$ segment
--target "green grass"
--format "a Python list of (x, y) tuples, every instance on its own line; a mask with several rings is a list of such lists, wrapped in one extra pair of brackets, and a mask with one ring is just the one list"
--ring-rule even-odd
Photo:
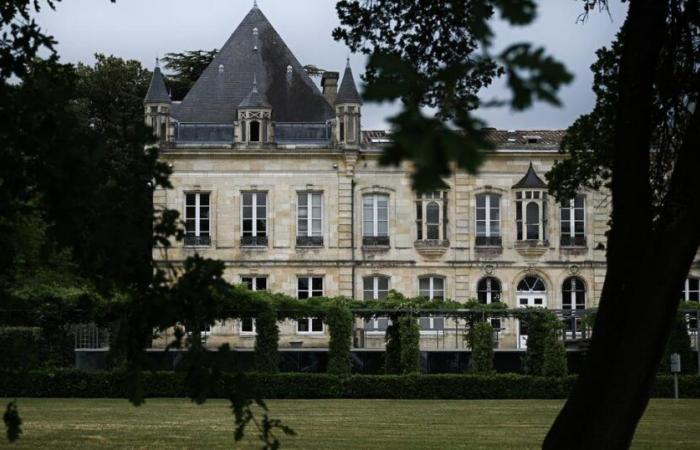
[[(268, 403), (273, 417), (280, 418), (297, 431), (298, 437), (283, 437), (283, 448), (324, 449), (356, 449), (537, 448), (561, 405), (562, 401), (518, 400), (287, 400), (275, 400)], [(22, 449), (48, 448), (53, 449), (114, 448), (170, 449), (187, 448), (232, 448), (232, 417), (226, 401), (214, 400), (200, 407), (181, 399), (151, 399), (142, 407), (134, 408), (124, 400), (90, 399), (19, 399), (19, 409), (24, 422), (22, 439), (13, 445), (0, 440), (0, 447)], [(652, 401), (638, 430), (634, 444), (635, 448), (697, 448), (700, 444), (700, 400), (658, 400)], [(251, 432), (241, 448), (259, 448)]]

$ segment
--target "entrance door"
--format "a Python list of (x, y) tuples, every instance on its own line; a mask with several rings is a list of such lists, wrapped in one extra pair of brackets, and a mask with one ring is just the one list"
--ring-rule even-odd
[[(517, 308), (523, 308), (534, 307), (547, 308), (547, 294), (544, 283), (539, 277), (533, 276), (527, 276), (517, 285)], [(527, 349), (527, 336), (528, 334), (526, 324), (518, 320), (518, 348), (523, 349)]]

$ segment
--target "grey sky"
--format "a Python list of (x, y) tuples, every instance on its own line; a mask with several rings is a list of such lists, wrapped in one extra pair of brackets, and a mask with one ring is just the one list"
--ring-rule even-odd
[[(187, 50), (220, 48), (252, 6), (253, 0), (118, 0), (115, 5), (106, 0), (63, 0), (55, 12), (45, 8), (36, 19), (46, 31), (59, 41), (58, 50), (64, 62), (94, 62), (93, 53), (102, 53), (140, 60), (148, 67), (153, 66), (156, 55)], [(539, 10), (539, 17), (533, 25), (523, 28), (512, 28), (496, 21), (497, 48), (513, 42), (526, 41), (541, 45), (566, 64), (577, 79), (561, 92), (562, 109), (539, 104), (523, 113), (514, 114), (505, 107), (478, 112), (489, 125), (504, 129), (553, 128), (566, 128), (577, 116), (590, 110), (594, 101), (590, 87), (592, 79), (588, 66), (595, 60), (595, 50), (610, 43), (623, 21), (626, 7), (616, 2), (611, 5), (612, 20), (605, 14), (593, 14), (585, 25), (574, 23), (582, 8), (582, 2), (574, 0), (541, 0)], [(331, 32), (338, 23), (333, 0), (259, 0), (258, 4), (302, 64), (313, 64), (324, 69), (342, 71), (348, 52), (346, 47), (332, 39)], [(363, 125), (365, 129), (386, 128), (385, 118), (397, 109), (389, 105), (369, 105), (363, 107)], [(503, 83), (498, 81), (484, 93), (484, 99), (504, 95)], [(351, 63), (356, 76), (364, 71), (364, 56), (351, 55)]]

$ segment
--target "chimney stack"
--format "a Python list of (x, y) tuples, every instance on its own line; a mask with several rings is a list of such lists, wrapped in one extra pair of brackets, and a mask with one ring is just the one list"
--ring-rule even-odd
[(321, 81), (322, 92), (327, 101), (330, 105), (334, 105), (335, 100), (337, 95), (338, 88), (339, 72), (329, 72), (327, 71), (323, 73)]

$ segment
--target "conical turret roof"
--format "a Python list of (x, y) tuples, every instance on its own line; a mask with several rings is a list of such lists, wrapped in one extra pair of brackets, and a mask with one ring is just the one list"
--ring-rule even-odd
[(536, 173), (533, 166), (531, 161), (528, 170), (526, 174), (522, 179), (512, 186), (512, 188), (517, 189), (546, 189), (547, 185), (542, 181)]
[(334, 111), (260, 9), (254, 6), (246, 16), (180, 104), (173, 105), (172, 117), (183, 122), (234, 123), (237, 109), (252, 93), (251, 86), (257, 77), (257, 90), (272, 109), (274, 120), (281, 122), (323, 122), (336, 116)]
[(335, 100), (335, 104), (348, 103), (354, 103), (361, 104), (362, 102), (361, 98), (357, 90), (353, 75), (348, 61), (344, 73), (342, 81)]
[(150, 85), (144, 100), (144, 103), (170, 103), (171, 101), (160, 67), (156, 64), (156, 66), (151, 79)]
[(256, 78), (254, 77), (253, 87), (249, 94), (243, 100), (239, 105), (239, 108), (269, 108), (271, 107), (262, 94), (258, 91), (257, 86)]

